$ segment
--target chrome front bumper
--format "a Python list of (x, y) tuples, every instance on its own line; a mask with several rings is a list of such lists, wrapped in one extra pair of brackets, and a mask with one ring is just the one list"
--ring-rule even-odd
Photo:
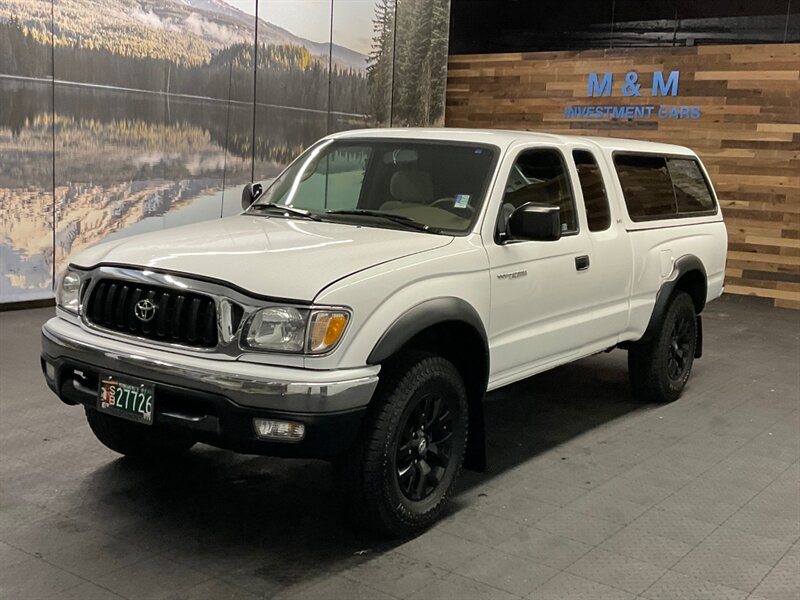
[[(157, 349), (145, 348), (95, 335), (66, 320), (57, 317), (46, 322), (42, 329), (42, 358), (45, 364), (59, 362), (65, 359), (113, 374), (120, 374), (223, 396), (241, 407), (289, 412), (318, 414), (343, 412), (365, 407), (369, 402), (378, 383), (379, 366), (370, 366), (361, 368), (321, 371), (257, 364), (234, 360), (215, 360), (210, 358), (190, 356)], [(48, 383), (56, 390), (57, 384), (48, 377)]]

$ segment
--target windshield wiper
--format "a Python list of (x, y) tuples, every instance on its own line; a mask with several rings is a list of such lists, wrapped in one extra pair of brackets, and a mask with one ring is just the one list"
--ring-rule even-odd
[(254, 210), (275, 210), (297, 216), (317, 221), (322, 221), (321, 217), (309, 211), (293, 207), (292, 206), (280, 205), (276, 203), (263, 203), (259, 204), (253, 204), (250, 208)]
[(433, 233), (440, 233), (439, 229), (420, 222), (410, 217), (376, 210), (358, 209), (340, 209), (338, 210), (328, 210), (325, 214), (336, 215), (350, 215), (374, 217), (381, 218), (418, 230)]

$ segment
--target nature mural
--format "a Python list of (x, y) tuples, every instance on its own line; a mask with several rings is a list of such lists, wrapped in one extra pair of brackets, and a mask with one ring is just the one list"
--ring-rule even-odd
[(237, 213), (241, 186), (252, 178), (268, 181), (309, 144), (329, 132), (367, 126), (442, 124), (443, 119), (449, 0), (258, 0), (99, 0), (0, 0), (0, 302), (49, 297), (55, 276), (66, 266), (70, 255), (104, 239)]

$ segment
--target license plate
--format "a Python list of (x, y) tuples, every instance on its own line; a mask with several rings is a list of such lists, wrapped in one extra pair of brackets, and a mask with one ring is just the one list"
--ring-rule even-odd
[(146, 383), (111, 376), (107, 376), (100, 379), (98, 393), (98, 411), (103, 412), (144, 424), (153, 424), (154, 386)]

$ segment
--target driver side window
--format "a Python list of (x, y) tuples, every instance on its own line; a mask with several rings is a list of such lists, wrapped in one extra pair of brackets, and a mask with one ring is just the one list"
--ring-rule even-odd
[(508, 178), (503, 199), (501, 216), (505, 218), (514, 210), (529, 202), (559, 207), (562, 235), (577, 233), (578, 229), (576, 206), (566, 166), (561, 153), (553, 149), (535, 149), (521, 153), (514, 164)]

